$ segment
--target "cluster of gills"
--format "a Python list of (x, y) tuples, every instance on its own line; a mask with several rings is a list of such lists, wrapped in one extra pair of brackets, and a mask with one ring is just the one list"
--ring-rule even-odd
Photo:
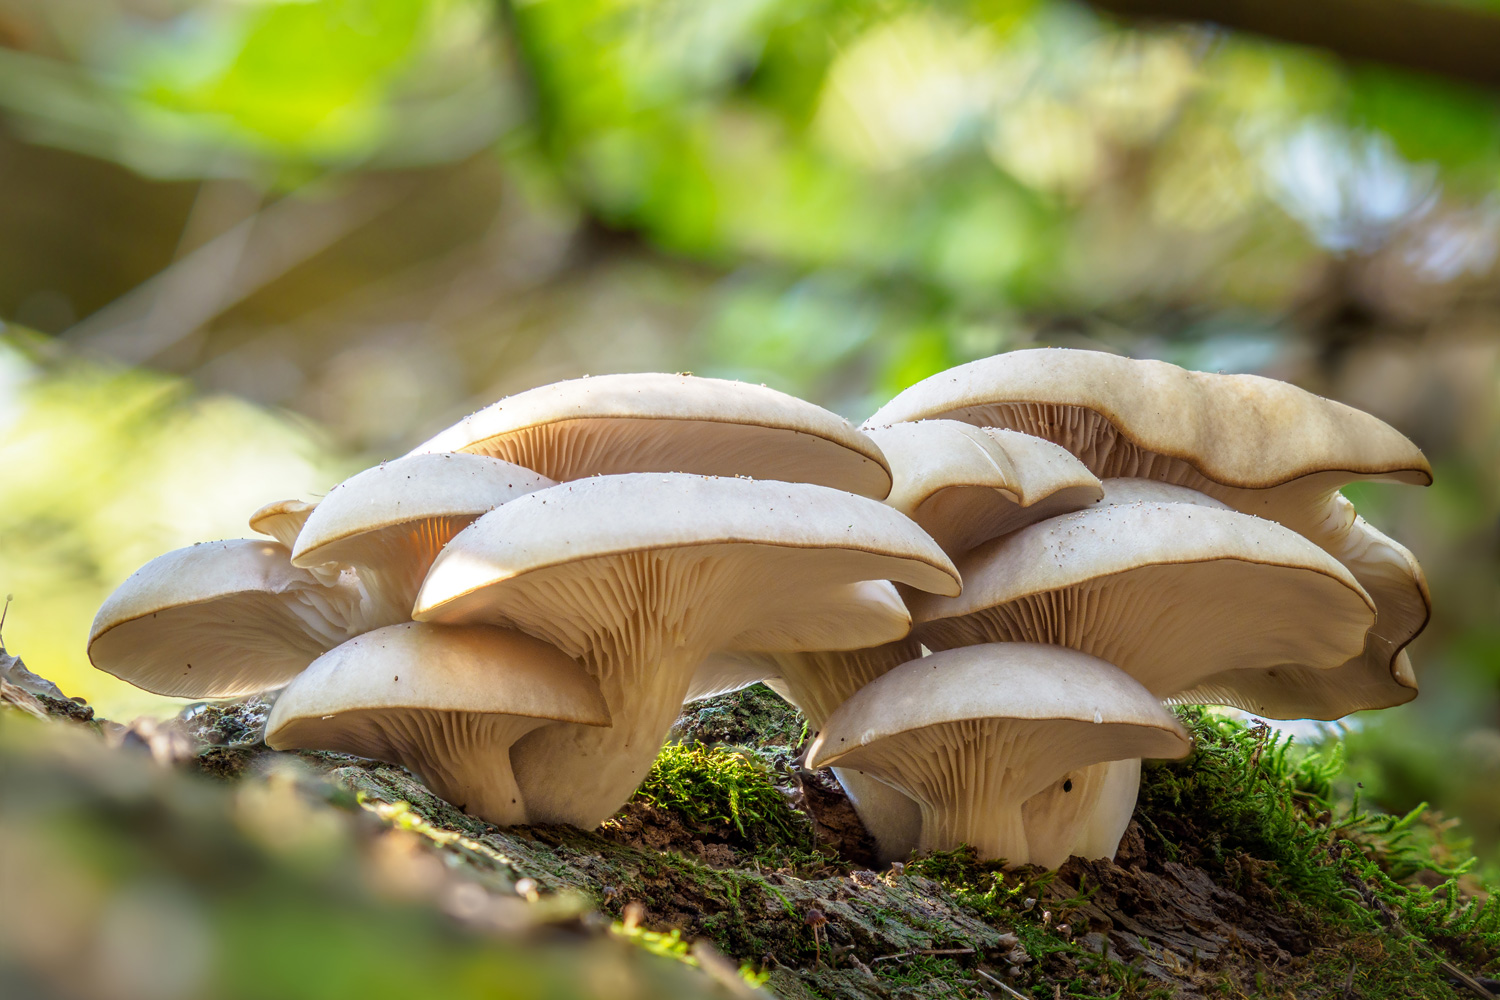
[(1404, 649), (1429, 617), (1427, 588), (1411, 553), (1358, 518), (1338, 490), (1355, 479), (1429, 483), (1429, 466), (1412, 443), (1375, 418), (1271, 379), (1206, 374), (1084, 351), (1034, 350), (1001, 355), (938, 374), (902, 392), (860, 429), (824, 409), (762, 386), (682, 375), (613, 375), (556, 383), (500, 400), (401, 457), (351, 477), (316, 504), (285, 500), (257, 510), (250, 526), (270, 539), (206, 543), (166, 554), (137, 571), (98, 611), (88, 649), (95, 665), (155, 693), (207, 699), (282, 688), (266, 728), (271, 746), (341, 751), (402, 763), (453, 803), (493, 823), (600, 824), (639, 787), (683, 703), (763, 680), (803, 711), (816, 734), (807, 762), (834, 769), (887, 858), (970, 843), (984, 856), (1053, 867), (1070, 855), (1112, 857), (1134, 807), (1142, 758), (1183, 756), (1190, 742), (1164, 703), (1223, 703), (1271, 717), (1329, 719), (1414, 698), (1416, 683)]

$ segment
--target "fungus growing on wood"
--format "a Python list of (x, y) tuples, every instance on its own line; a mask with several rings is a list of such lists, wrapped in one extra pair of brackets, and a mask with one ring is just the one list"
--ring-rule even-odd
[(1103, 494), (1098, 479), (1066, 449), (1042, 438), (1009, 430), (975, 427), (953, 420), (926, 420), (866, 429), (880, 447), (892, 469), (893, 485), (886, 502), (911, 517), (952, 556), (965, 552), (982, 542), (1052, 516), (1083, 508), (1099, 500)]
[(419, 593), (414, 616), (420, 621), (485, 622), (515, 627), (547, 640), (583, 662), (601, 686), (614, 723), (606, 730), (561, 725), (536, 732), (517, 743), (512, 756), (533, 820), (594, 827), (619, 807), (642, 781), (680, 708), (696, 667), (715, 649), (749, 648), (768, 651), (849, 648), (865, 640), (818, 598), (833, 589), (867, 580), (894, 580), (946, 594), (958, 593), (958, 573), (933, 541), (901, 514), (875, 501), (816, 485), (670, 474), (635, 474), (591, 478), (532, 493), (485, 515), (453, 539), (438, 557)]
[(353, 567), (367, 598), (362, 614), (366, 630), (409, 620), (418, 588), (439, 551), (451, 538), (482, 514), (520, 496), (555, 484), (527, 468), (480, 455), (435, 453), (407, 457), (370, 468), (337, 485), (306, 518), (292, 550), (292, 564), (309, 569), (332, 565)]
[(287, 548), (266, 540), (232, 540), (199, 544), (170, 552), (147, 563), (121, 584), (99, 608), (90, 631), (87, 652), (94, 666), (153, 693), (172, 696), (211, 698), (239, 696), (282, 686), (323, 652), (347, 639), (358, 613), (360, 595), (353, 586), (326, 585), (291, 564)]
[(266, 741), (271, 747), (331, 750), (399, 763), (420, 776), (435, 793), (462, 809), (499, 826), (526, 822), (526, 806), (510, 769), (510, 747), (517, 739), (549, 723), (562, 722), (586, 726), (608, 726), (610, 716), (596, 684), (577, 663), (550, 645), (516, 631), (483, 625), (449, 626), (404, 622), (365, 633), (322, 655), (286, 686), (267, 721)]
[(1075, 770), (1107, 761), (1145, 757), (1180, 758), (1191, 748), (1188, 734), (1146, 689), (1106, 661), (1063, 647), (1015, 642), (974, 645), (936, 653), (893, 669), (859, 691), (832, 714), (809, 753), (810, 766), (837, 765), (862, 769), (903, 790), (919, 804), (922, 820), (920, 850), (949, 850), (967, 842), (984, 858), (1004, 859), (1011, 865), (1030, 863), (1035, 858), (1026, 833), (1023, 808), (1026, 801)]
[(879, 448), (845, 419), (811, 403), (761, 385), (686, 375), (643, 373), (589, 377), (546, 385), (505, 398), (475, 413), (416, 448), (413, 453), (469, 452), (503, 459), (536, 470), (559, 482), (592, 476), (641, 472), (673, 472), (813, 483), (879, 499), (886, 497), (892, 480)]
[[(1374, 600), (1379, 614), (1362, 651), (1328, 675), (1292, 662), (1253, 681), (1246, 676), (1234, 685), (1208, 684), (1191, 697), (1227, 703), (1273, 717), (1337, 718), (1356, 710), (1400, 704), (1416, 696), (1416, 679), (1404, 650), (1430, 617), (1430, 600), (1423, 574), (1410, 552), (1360, 519), (1338, 489), (1359, 479), (1429, 485), (1431, 465), (1411, 441), (1375, 417), (1276, 380), (1255, 376), (1192, 372), (1163, 362), (1134, 360), (1092, 351), (1038, 349), (998, 355), (936, 374), (904, 390), (866, 422), (872, 427), (895, 422), (947, 418), (987, 427), (1009, 428), (1053, 440), (1080, 458), (1099, 478), (1138, 477), (1188, 486), (1245, 513), (1277, 521), (1302, 534), (1346, 565)], [(1290, 701), (1278, 696), (1289, 675), (1303, 694)]]

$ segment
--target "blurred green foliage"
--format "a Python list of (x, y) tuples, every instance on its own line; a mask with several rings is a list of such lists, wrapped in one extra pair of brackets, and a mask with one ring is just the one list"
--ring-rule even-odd
[[(93, 607), (138, 563), (177, 544), (245, 533), (244, 516), (267, 500), (318, 496), (359, 464), (391, 456), (468, 410), (540, 381), (608, 370), (685, 370), (768, 382), (860, 419), (904, 385), (955, 363), (1016, 347), (1058, 343), (1285, 378), (1381, 415), (1426, 448), (1438, 475), (1429, 491), (1358, 485), (1348, 491), (1372, 521), (1414, 549), (1430, 575), (1436, 617), (1412, 650), (1424, 691), (1414, 705), (1349, 723), (1349, 786), (1399, 813), (1429, 799), (1488, 850), (1500, 840), (1500, 404), (1500, 103), (1493, 94), (1202, 26), (1122, 25), (1066, 0), (738, 0), (710, 4), (665, 0), (0, 0), (0, 183), (22, 195), (0, 201), (0, 316), (12, 326), (0, 354), (0, 589), (17, 594), (5, 639), (40, 670), (118, 717), (156, 703), (88, 669), (81, 650)], [(23, 327), (61, 338), (45, 350)]]

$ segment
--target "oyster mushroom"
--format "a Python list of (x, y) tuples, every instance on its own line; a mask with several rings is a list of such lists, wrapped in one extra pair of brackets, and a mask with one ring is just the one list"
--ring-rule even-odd
[(281, 686), (327, 650), (346, 640), (355, 629), (360, 599), (358, 589), (344, 585), (326, 585), (291, 564), (287, 548), (275, 542), (249, 539), (203, 543), (170, 552), (148, 562), (117, 588), (97, 611), (88, 640), (88, 654), (94, 666), (155, 694), (212, 699), (245, 695)]
[(833, 589), (867, 580), (893, 580), (949, 594), (959, 591), (957, 572), (935, 543), (902, 515), (872, 500), (815, 485), (670, 474), (600, 476), (532, 493), (485, 515), (453, 539), (437, 558), (417, 598), (416, 619), (443, 622), (486, 622), (514, 627), (547, 640), (581, 661), (599, 682), (614, 722), (607, 730), (565, 725), (538, 731), (516, 744), (512, 760), (534, 820), (593, 827), (621, 806), (644, 778), (680, 708), (696, 667), (715, 649), (834, 649), (856, 645), (863, 639), (819, 597)]
[(306, 517), (292, 550), (292, 564), (314, 571), (321, 566), (351, 566), (367, 598), (362, 611), (364, 629), (409, 621), (418, 588), (443, 545), (482, 514), (522, 495), (555, 484), (531, 470), (485, 456), (437, 453), (411, 456), (372, 467), (340, 483)]
[(413, 453), (466, 452), (488, 455), (531, 468), (559, 482), (592, 476), (641, 472), (676, 472), (814, 483), (880, 499), (890, 490), (890, 474), (877, 446), (844, 419), (816, 405), (760, 385), (686, 375), (642, 373), (589, 377), (550, 384), (510, 396), (473, 414), (414, 449)]
[(987, 540), (1053, 516), (1086, 507), (1102, 498), (1099, 480), (1069, 451), (1045, 439), (1011, 430), (975, 427), (954, 420), (926, 420), (866, 428), (892, 467), (893, 487), (885, 502), (911, 517), (954, 557)]
[(1011, 866), (1035, 861), (1025, 826), (1023, 805), (1041, 790), (1079, 768), (1108, 761), (1146, 757), (1180, 758), (1191, 748), (1188, 734), (1149, 692), (1122, 671), (1095, 657), (1062, 647), (1019, 642), (976, 645), (936, 653), (895, 668), (863, 688), (835, 711), (809, 752), (809, 765), (857, 767), (905, 791), (921, 808), (920, 850), (947, 850), (968, 842), (984, 858), (1005, 859)]
[[(1431, 606), (1425, 579), (1410, 552), (1360, 519), (1338, 489), (1359, 479), (1429, 485), (1431, 465), (1411, 441), (1375, 417), (1276, 380), (1256, 376), (1201, 373), (1160, 362), (1134, 360), (1092, 351), (1042, 349), (1011, 352), (950, 369), (910, 386), (872, 416), (865, 426), (939, 418), (1026, 432), (1056, 442), (1080, 458), (1099, 478), (1145, 478), (1186, 486), (1217, 499), (1242, 512), (1277, 521), (1302, 534), (1345, 564), (1374, 600), (1379, 614), (1363, 649), (1331, 674), (1290, 663), (1254, 683), (1242, 676), (1235, 685), (1207, 684), (1191, 697), (1207, 701), (1244, 695), (1245, 701), (1228, 703), (1273, 717), (1337, 718), (1356, 710), (1401, 704), (1416, 696), (1416, 679), (1404, 649), (1427, 623)], [(1289, 676), (1303, 694), (1289, 702), (1276, 696)]]
[(483, 625), (449, 626), (404, 622), (356, 636), (318, 658), (285, 688), (267, 720), (266, 742), (272, 747), (331, 750), (399, 763), (421, 776), (433, 791), (465, 811), (500, 826), (525, 822), (528, 814), (510, 766), (510, 748), (518, 738), (552, 722), (607, 727), (610, 718), (599, 688), (577, 663), (553, 647), (522, 633)]

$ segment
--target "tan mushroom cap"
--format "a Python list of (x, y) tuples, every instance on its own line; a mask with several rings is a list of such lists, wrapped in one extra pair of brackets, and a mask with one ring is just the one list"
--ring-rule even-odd
[(519, 393), (482, 409), (414, 449), (413, 453), (458, 451), (489, 455), (537, 470), (557, 482), (592, 476), (643, 472), (675, 472), (813, 483), (881, 499), (890, 489), (890, 474), (878, 447), (843, 418), (806, 401), (760, 385), (687, 375), (641, 373), (598, 376), (555, 383)]
[[(1174, 482), (1217, 498), (1237, 510), (1286, 524), (1344, 562), (1375, 601), (1378, 616), (1365, 651), (1338, 671), (1343, 678), (1309, 711), (1327, 719), (1358, 709), (1399, 705), (1415, 696), (1416, 680), (1403, 649), (1424, 629), (1432, 608), (1424, 576), (1410, 552), (1360, 519), (1338, 489), (1355, 480), (1370, 479), (1425, 485), (1431, 482), (1430, 464), (1412, 442), (1378, 418), (1278, 381), (1254, 376), (1191, 372), (1168, 364), (1065, 349), (1038, 349), (995, 356), (941, 373), (908, 388), (873, 416), (867, 425), (940, 417), (1032, 433), (1064, 445), (1101, 478), (1138, 477)], [(1298, 717), (1297, 708), (1268, 691), (1256, 701), (1282, 717)]]
[(297, 536), (317, 504), (291, 499), (266, 504), (252, 514), (248, 523), (252, 530), (273, 538), (279, 543), (290, 550), (295, 546)]
[(1049, 642), (1088, 652), (1120, 667), (1160, 699), (1190, 689), (1214, 673), (1299, 664), (1315, 668), (1333, 668), (1360, 652), (1374, 617), (1372, 602), (1347, 569), (1312, 543), (1281, 525), (1235, 512), (1197, 504), (1140, 501), (1096, 507), (1045, 521), (979, 547), (959, 562), (965, 581), (964, 594), (951, 600), (916, 594), (910, 602), (917, 637), (933, 650), (994, 641)]
[(1383, 479), (1425, 485), (1431, 482), (1431, 467), (1415, 445), (1389, 425), (1368, 414), (1280, 381), (1257, 376), (1194, 372), (1164, 362), (1128, 359), (1100, 352), (1048, 348), (1011, 352), (965, 364), (922, 380), (896, 396), (865, 423), (870, 427), (923, 419), (950, 418), (981, 426), (1009, 428), (1053, 440), (1081, 458), (1097, 476), (1169, 479), (1201, 490), (1184, 476), (1190, 471), (1223, 486), (1256, 489), (1278, 486), (1309, 475), (1338, 471), (1344, 480)]
[(945, 850), (968, 842), (983, 856), (1022, 865), (1033, 860), (1023, 823), (1023, 803), (1069, 772), (1100, 762), (1143, 757), (1181, 757), (1190, 749), (1190, 737), (1152, 695), (1117, 667), (1072, 649), (1030, 643), (994, 643), (938, 652), (895, 668), (860, 690), (834, 713), (809, 751), (808, 765), (855, 767), (903, 790), (919, 803), (922, 813), (921, 850)]
[(953, 420), (925, 420), (866, 429), (890, 462), (894, 481), (887, 503), (911, 517), (954, 556), (983, 542), (1043, 519), (1085, 507), (1102, 497), (1099, 480), (1065, 448), (1041, 438), (1011, 430), (975, 427)]
[(483, 514), (515, 498), (556, 484), (531, 470), (482, 455), (437, 453), (411, 456), (365, 470), (336, 486), (306, 519), (292, 552), (292, 564), (308, 568), (330, 564), (354, 567), (371, 600), (366, 610), (366, 628), (409, 620), (415, 595), (438, 552), (452, 537)]
[(686, 695), (694, 672), (712, 650), (726, 648), (786, 649), (860, 643), (864, 636), (830, 619), (825, 594), (867, 580), (892, 580), (953, 595), (959, 588), (957, 572), (934, 542), (900, 513), (870, 499), (810, 484), (656, 473), (598, 477), (540, 490), (485, 515), (453, 539), (436, 560), (418, 596), (414, 617), (427, 621), (488, 622), (522, 629), (580, 658), (599, 681), (615, 723), (610, 730), (590, 733), (566, 726), (535, 734), (518, 743), (514, 757), (519, 781), (538, 819), (592, 827), (619, 807), (642, 781)]
[(94, 666), (146, 690), (168, 696), (211, 698), (245, 695), (281, 686), (324, 652), (349, 636), (349, 622), (357, 611), (359, 595), (352, 587), (324, 586), (306, 572), (292, 566), (285, 546), (265, 540), (233, 540), (199, 544), (170, 552), (145, 564), (115, 590), (99, 609), (89, 634), (88, 654)]
[(365, 633), (324, 654), (293, 680), (277, 702), (267, 722), (267, 744), (276, 749), (304, 748), (343, 752), (399, 763), (422, 776), (436, 794), (497, 826), (526, 822), (525, 805), (510, 768), (510, 747), (519, 737), (551, 722), (607, 727), (610, 717), (598, 687), (579, 665), (555, 648), (522, 633), (488, 626), (444, 626), (405, 622)]

